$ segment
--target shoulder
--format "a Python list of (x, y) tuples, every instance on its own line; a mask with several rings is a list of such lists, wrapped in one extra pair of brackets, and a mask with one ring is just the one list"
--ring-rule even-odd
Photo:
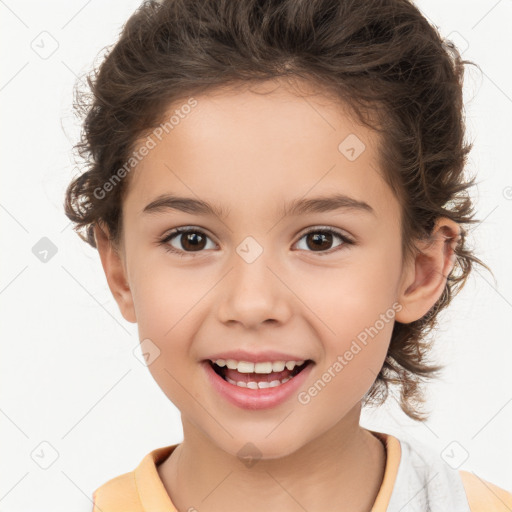
[(512, 512), (512, 492), (501, 488), (481, 478), (472, 472), (454, 469), (442, 459), (437, 451), (415, 439), (404, 436), (398, 438), (389, 434), (385, 434), (388, 456), (386, 470), (390, 477), (387, 482), (393, 481), (391, 496), (385, 506), (375, 510), (402, 510), (409, 509), (411, 504), (415, 505), (417, 510), (446, 510), (470, 512)]
[(512, 493), (501, 488), (487, 481), (468, 471), (461, 470), (459, 471), (467, 498), (470, 506), (471, 512), (510, 512), (512, 509)]
[(165, 460), (178, 445), (171, 445), (155, 449), (144, 456), (137, 467), (132, 471), (120, 475), (107, 481), (93, 492), (93, 512), (139, 512), (155, 510), (174, 510), (173, 505), (159, 476), (157, 466)]
[(135, 482), (134, 472), (133, 471), (118, 476), (107, 481), (93, 492), (93, 512), (138, 512), (142, 510)]

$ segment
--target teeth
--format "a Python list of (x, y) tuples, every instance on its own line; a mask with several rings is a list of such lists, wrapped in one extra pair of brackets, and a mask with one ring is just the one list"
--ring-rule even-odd
[[(287, 368), (290, 372), (297, 366), (302, 366), (306, 360), (290, 361), (275, 361), (259, 362), (255, 363), (247, 361), (238, 361), (231, 359), (218, 359), (213, 362), (220, 367), (227, 367), (228, 369), (235, 370), (242, 374), (256, 373), (259, 374), (269, 374), (273, 372), (280, 372)], [(230, 384), (251, 389), (260, 389), (279, 386), (287, 382), (292, 377), (287, 377), (280, 380), (266, 381), (259, 382), (251, 381), (247, 382), (234, 380), (228, 377), (224, 377)]]
[(287, 382), (290, 378), (288, 377), (281, 380), (276, 380), (269, 382), (259, 382), (259, 383), (252, 381), (248, 382), (238, 381), (238, 382), (226, 377), (226, 379), (230, 384), (235, 385), (246, 388), (255, 389), (260, 389), (279, 386)]
[(277, 372), (283, 371), (285, 367), (285, 362), (283, 361), (277, 361), (272, 363), (272, 371)]
[(241, 373), (249, 373), (268, 374), (272, 372), (278, 372), (283, 371), (285, 367), (291, 371), (297, 366), (301, 366), (305, 362), (304, 360), (294, 361), (286, 361), (262, 362), (254, 363), (246, 361), (238, 361), (231, 359), (223, 360), (225, 359), (217, 359), (214, 363), (220, 367), (226, 366), (230, 369), (236, 370)]
[(254, 366), (255, 367), (254, 363), (244, 361), (240, 361), (237, 366), (236, 368), (239, 373), (253, 373), (255, 370)]
[(273, 364), (270, 362), (259, 362), (254, 364), (254, 371), (255, 373), (268, 374), (272, 372), (273, 370)]

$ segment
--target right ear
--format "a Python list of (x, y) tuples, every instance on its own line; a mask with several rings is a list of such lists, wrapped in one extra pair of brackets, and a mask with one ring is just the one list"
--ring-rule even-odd
[(132, 323), (136, 323), (136, 318), (134, 304), (132, 294), (128, 282), (126, 269), (123, 260), (116, 249), (113, 245), (108, 234), (108, 229), (104, 224), (102, 228), (97, 221), (94, 226), (93, 230), (96, 244), (109, 287), (118, 305), (122, 315), (126, 320)]

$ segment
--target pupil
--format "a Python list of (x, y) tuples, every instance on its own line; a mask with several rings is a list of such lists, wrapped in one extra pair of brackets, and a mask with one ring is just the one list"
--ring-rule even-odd
[[(328, 233), (315, 233), (309, 235), (308, 238), (311, 237), (314, 241), (314, 245), (310, 248), (314, 249), (318, 249), (318, 248), (322, 249), (330, 248), (328, 247), (322, 247), (321, 243), (326, 241), (327, 237), (332, 237), (332, 235)], [(330, 245), (329, 240), (328, 241), (327, 245), (329, 246)]]
[(201, 239), (202, 238), (204, 243), (204, 237), (197, 233), (188, 233), (184, 235), (181, 235), (185, 237), (186, 244), (185, 242), (183, 245), (186, 249), (187, 248), (187, 244), (191, 242), (191, 246), (188, 248), (204, 248), (199, 244), (197, 243), (197, 239)]

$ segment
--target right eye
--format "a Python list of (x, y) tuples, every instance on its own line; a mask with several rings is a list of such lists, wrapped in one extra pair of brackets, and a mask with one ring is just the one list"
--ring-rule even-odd
[[(206, 241), (209, 237), (202, 231), (196, 228), (188, 227), (190, 228), (176, 228), (166, 235), (159, 243), (164, 246), (164, 249), (168, 252), (174, 253), (182, 257), (188, 254), (193, 257), (197, 255), (193, 254), (194, 253), (202, 252), (204, 248)], [(173, 246), (170, 242), (176, 237), (179, 246), (180, 244), (182, 248)]]

